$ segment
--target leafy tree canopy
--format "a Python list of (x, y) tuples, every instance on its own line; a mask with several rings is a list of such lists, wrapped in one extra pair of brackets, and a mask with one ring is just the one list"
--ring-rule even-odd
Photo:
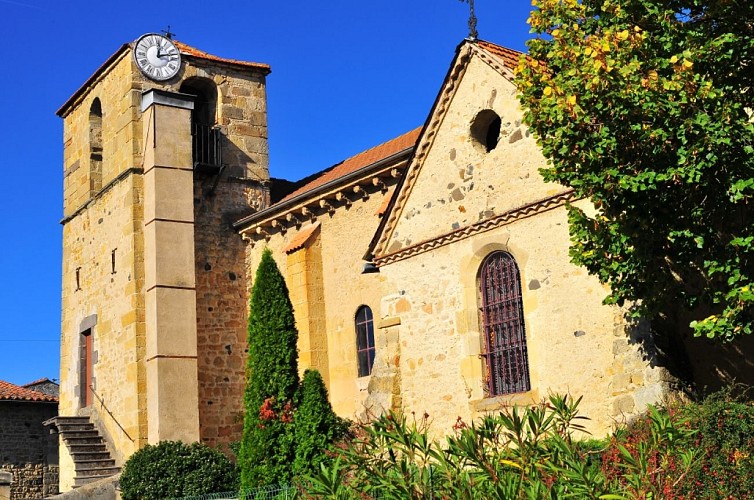
[(754, 236), (752, 232), (752, 203), (754, 195), (754, 126), (751, 119), (754, 77), (754, 2), (747, 0), (536, 0), (529, 22), (536, 37), (528, 43), (530, 53), (518, 66), (517, 83), (526, 118), (550, 163), (541, 172), (545, 179), (571, 187), (579, 197), (590, 199), (596, 211), (569, 206), (572, 260), (612, 287), (606, 303), (636, 302), (636, 315), (667, 318), (678, 312), (691, 317), (695, 334), (728, 341), (751, 332), (754, 313)]

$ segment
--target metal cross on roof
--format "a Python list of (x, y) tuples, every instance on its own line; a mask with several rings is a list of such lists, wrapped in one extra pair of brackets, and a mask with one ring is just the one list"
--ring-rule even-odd
[(161, 30), (165, 35), (166, 38), (171, 39), (173, 39), (171, 38), (177, 34), (171, 32), (170, 29), (170, 25), (168, 25), (166, 30)]
[(478, 38), (477, 25), (477, 19), (475, 15), (474, 6), (474, 0), (459, 0), (462, 2), (468, 3), (470, 8), (468, 23), (469, 33), (468, 38), (471, 40), (475, 40)]

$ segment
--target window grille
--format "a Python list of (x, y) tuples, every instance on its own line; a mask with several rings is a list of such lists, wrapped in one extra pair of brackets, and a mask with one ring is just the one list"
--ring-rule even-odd
[(367, 376), (371, 374), (375, 356), (375, 348), (373, 318), (371, 309), (367, 306), (360, 306), (357, 311), (355, 321), (357, 341), (358, 373), (359, 377)]
[(482, 263), (480, 275), (481, 313), (485, 343), (483, 357), (485, 362), (487, 389), (489, 396), (523, 392), (530, 390), (530, 382), (519, 269), (513, 257), (508, 253), (500, 251), (492, 254)]
[(192, 147), (194, 166), (196, 170), (214, 173), (219, 169), (222, 163), (222, 149), (221, 140), (222, 136), (219, 127), (197, 123), (192, 123)]

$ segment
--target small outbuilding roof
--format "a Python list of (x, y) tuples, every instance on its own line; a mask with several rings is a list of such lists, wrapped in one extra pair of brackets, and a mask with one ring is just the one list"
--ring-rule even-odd
[(0, 401), (19, 401), (42, 402), (59, 402), (57, 397), (40, 392), (32, 390), (1, 380), (0, 381)]

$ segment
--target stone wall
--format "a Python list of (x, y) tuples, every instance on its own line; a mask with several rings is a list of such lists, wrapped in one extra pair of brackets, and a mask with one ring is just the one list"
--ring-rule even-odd
[[(563, 186), (545, 183), (537, 171), (547, 163), (522, 123), (515, 88), (503, 75), (474, 56), (461, 72), (461, 81), (447, 83), (454, 93), (441, 100), (440, 116), (430, 117), (428, 135), (433, 141), (426, 155), (416, 155), (407, 175), (408, 181), (386, 233), (390, 235), (377, 259), (390, 291), (382, 300), (381, 321), (390, 325), (380, 335), (399, 336), (399, 341), (378, 341), (378, 345), (395, 346), (392, 351), (378, 354), (376, 373), (394, 373), (391, 380), (397, 382), (403, 411), (429, 412), (438, 433), (447, 433), (459, 415), (464, 421), (509, 405), (535, 404), (553, 392), (584, 398), (580, 409), (592, 419), (587, 427), (596, 437), (610, 431), (613, 424), (630, 418), (664, 397), (667, 388), (665, 371), (653, 365), (651, 335), (627, 322), (621, 309), (601, 305), (607, 290), (583, 268), (572, 265), (567, 252), (570, 244), (565, 203), (570, 197)], [(491, 397), (486, 390), (478, 276), (484, 259), (494, 251), (506, 251), (515, 258), (520, 274), (531, 389), (527, 392)], [(500, 132), (494, 147), (486, 148), (472, 132), (478, 116), (493, 112), (500, 117)], [(570, 200), (585, 211), (594, 211), (586, 202)]]
[(245, 382), (246, 342), (247, 338), (248, 282), (244, 263), (245, 245), (231, 224), (247, 211), (246, 194), (251, 187), (249, 181), (231, 178), (222, 180), (211, 193), (214, 178), (199, 179), (195, 180), (195, 232), (197, 340), (200, 432), (202, 442), (212, 446), (226, 445), (231, 442), (240, 440), (243, 427), (243, 398)]
[[(9, 500), (34, 499), (34, 500), (58, 494), (58, 466), (45, 465), (39, 464), (27, 464), (22, 466), (4, 465), (0, 465), (0, 471), (4, 471), (10, 473), (12, 478), (9, 490), (10, 493)], [(0, 500), (3, 498), (0, 492)]]
[[(215, 178), (199, 178), (197, 201), (196, 237), (198, 292), (204, 294), (197, 301), (200, 350), (202, 438), (211, 444), (231, 441), (240, 428), (237, 419), (242, 399), (246, 298), (243, 244), (230, 225), (240, 215), (250, 184), (254, 184), (263, 206), (269, 197), (261, 186), (268, 178), (265, 68), (243, 67), (187, 56), (178, 78), (160, 84), (144, 77), (136, 67), (129, 48), (124, 47), (60, 112), (64, 122), (64, 204), (60, 415), (93, 414), (119, 465), (149, 440), (145, 358), (146, 354), (144, 196), (145, 137), (154, 123), (141, 110), (142, 93), (154, 88), (178, 93), (186, 79), (202, 79), (217, 85), (216, 119), (223, 132), (224, 181), (210, 194)], [(91, 331), (93, 343), (94, 408), (85, 409), (82, 399), (81, 332)], [(66, 447), (61, 444), (61, 490), (72, 488), (74, 468)], [(92, 114), (97, 105), (99, 99), (102, 120)], [(216, 264), (215, 272), (207, 273), (203, 266)], [(162, 125), (161, 135), (175, 132)], [(246, 180), (226, 182), (228, 176)]]
[[(86, 406), (82, 400), (81, 361), (82, 330), (90, 330), (93, 342), (93, 384), (96, 395), (94, 402), (103, 418), (97, 422), (99, 428), (114, 445), (114, 458), (120, 464), (146, 441), (146, 383), (143, 361), (145, 353), (144, 255), (143, 230), (143, 182), (140, 173), (132, 172), (111, 185), (91, 201), (88, 208), (66, 223), (63, 229), (63, 268), (60, 415), (77, 415)], [(72, 471), (63, 466), (61, 481), (62, 491), (72, 486)], [(61, 444), (61, 464), (67, 464), (67, 448)]]
[(23, 402), (1, 401), (0, 406), (0, 470), (13, 474), (10, 489), (10, 499), (40, 498), (56, 493), (58, 488), (57, 435), (51, 435), (48, 428), (41, 425), (44, 421), (57, 415), (57, 404), (44, 402)]
[[(377, 320), (384, 278), (379, 274), (362, 274), (364, 253), (380, 220), (378, 212), (388, 195), (387, 187), (394, 185), (396, 179), (384, 179), (387, 184), (383, 190), (371, 185), (354, 193), (352, 188), (343, 189), (344, 197), (338, 202), (332, 200), (333, 208), (307, 212), (306, 218), (296, 214), (296, 218), (304, 219), (300, 224), (290, 223), (277, 224), (279, 229), (265, 238), (251, 233), (247, 254), (248, 275), (252, 281), (265, 246), (269, 247), (285, 279), (290, 292), (299, 333), (299, 369), (302, 373), (307, 368), (319, 368), (326, 383), (334, 410), (343, 417), (354, 418), (362, 413), (370, 377), (358, 377), (355, 319), (356, 310), (363, 305), (369, 306)], [(285, 250), (301, 232), (311, 230), (311, 225), (317, 223), (321, 225), (307, 240), (286, 254)]]
[(69, 216), (86, 204), (94, 193), (91, 176), (92, 156), (90, 137), (91, 118), (90, 111), (96, 98), (100, 101), (102, 117), (100, 162), (100, 186), (105, 186), (127, 169), (140, 166), (141, 144), (141, 127), (139, 106), (141, 99), (141, 85), (134, 81), (133, 59), (127, 51), (110, 64), (107, 77), (99, 79), (91, 91), (83, 93), (79, 99), (64, 113), (64, 150), (63, 154), (64, 180), (64, 215)]

